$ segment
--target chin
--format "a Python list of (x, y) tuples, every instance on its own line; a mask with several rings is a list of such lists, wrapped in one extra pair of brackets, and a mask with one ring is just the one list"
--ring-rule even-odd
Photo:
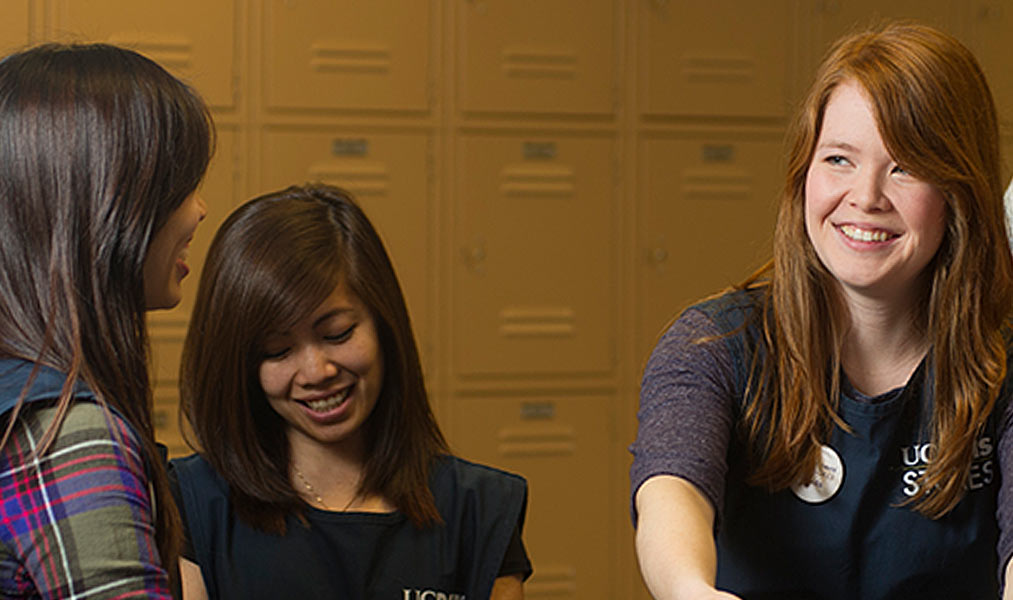
[(166, 294), (166, 295), (148, 302), (147, 301), (146, 308), (148, 310), (167, 310), (175, 308), (180, 303), (182, 298), (181, 294)]

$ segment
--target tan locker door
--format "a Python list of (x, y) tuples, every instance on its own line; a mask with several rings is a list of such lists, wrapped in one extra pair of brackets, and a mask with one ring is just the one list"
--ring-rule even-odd
[(488, 136), (471, 134), (460, 137), (455, 208), (455, 246), (459, 252), (454, 267), (452, 328), (455, 370), (459, 375), (500, 376), (506, 375), (603, 374), (614, 368), (616, 238), (613, 211), (615, 180), (612, 138), (567, 136), (550, 137)]
[(188, 452), (177, 427), (178, 375), (183, 341), (197, 291), (202, 269), (209, 245), (222, 221), (228, 216), (239, 201), (234, 184), (236, 176), (234, 169), (238, 161), (235, 154), (239, 151), (236, 127), (227, 125), (218, 125), (216, 151), (206, 177), (199, 191), (207, 206), (208, 214), (200, 225), (190, 245), (188, 262), (192, 270), (183, 284), (183, 299), (177, 307), (169, 311), (153, 311), (148, 314), (148, 325), (152, 354), (152, 384), (154, 389), (156, 437), (168, 446), (171, 456), (179, 455)]
[(791, 23), (788, 1), (742, 2), (738, 0), (715, 0), (708, 2), (640, 1), (644, 8), (639, 37), (641, 112), (650, 115), (703, 116), (746, 116), (779, 117), (786, 113), (788, 65)]
[[(966, 5), (967, 10), (979, 9), (972, 17), (974, 19), (975, 39), (974, 49), (977, 57), (986, 73), (992, 91), (996, 101), (1001, 120), (1006, 127), (1013, 128), (1013, 64), (1010, 51), (1013, 46), (1013, 3), (994, 1), (980, 6), (970, 3)], [(1013, 156), (1006, 154), (1007, 164), (1013, 162)]]
[(265, 4), (262, 38), (263, 51), (264, 95), (269, 108), (396, 110), (422, 111), (429, 109), (428, 86), (431, 62), (429, 36), (431, 25), (432, 1), (416, 0), (300, 0), (268, 0)]
[(391, 257), (406, 297), (416, 334), (429, 372), (427, 345), (431, 345), (429, 293), (433, 275), (431, 223), (431, 189), (427, 169), (430, 160), (430, 135), (423, 133), (393, 133), (359, 132), (322, 126), (300, 128), (276, 126), (264, 131), (261, 169), (262, 192), (273, 191), (295, 184), (318, 181), (343, 187), (353, 194), (378, 230)]
[(610, 504), (616, 482), (609, 481), (610, 465), (609, 448), (612, 417), (610, 407), (617, 405), (616, 399), (605, 396), (533, 396), (455, 398), (454, 450), (463, 457), (520, 474), (528, 480), (529, 490), (527, 517), (524, 529), (524, 542), (535, 569), (533, 577), (525, 584), (525, 597), (534, 600), (542, 598), (560, 600), (608, 598), (614, 557), (609, 524), (626, 512)]
[(457, 65), (459, 69), (460, 107), (466, 112), (539, 112), (593, 114), (610, 113), (614, 110), (616, 49), (615, 1), (602, 0), (457, 0)]
[(803, 59), (809, 68), (804, 72), (807, 85), (819, 63), (834, 41), (847, 33), (863, 30), (889, 19), (913, 19), (942, 29), (957, 36), (961, 33), (955, 25), (961, 23), (961, 13), (977, 3), (953, 2), (949, 0), (893, 0), (886, 2), (879, 0), (834, 0), (830, 2), (812, 2), (813, 12), (808, 22), (808, 28), (813, 36), (813, 45)]
[(778, 196), (782, 180), (781, 134), (776, 131), (750, 139), (718, 133), (649, 138), (641, 142), (641, 189), (644, 202), (639, 247), (640, 283), (638, 365), (643, 363), (665, 325), (681, 310), (696, 300), (739, 282), (769, 258)]
[(179, 77), (192, 83), (210, 105), (216, 108), (232, 108), (235, 104), (238, 92), (235, 88), (237, 66), (234, 0), (175, 0), (161, 3), (115, 0), (53, 0), (57, 38), (78, 41), (102, 41), (130, 47), (153, 59)]
[(32, 0), (6, 0), (3, 5), (3, 17), (0, 21), (0, 56), (4, 56), (30, 43), (32, 27), (30, 5)]

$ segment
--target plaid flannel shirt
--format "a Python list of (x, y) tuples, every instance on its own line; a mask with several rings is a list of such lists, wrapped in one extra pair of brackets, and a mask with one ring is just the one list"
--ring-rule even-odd
[(121, 418), (91, 401), (77, 399), (72, 404), (56, 440), (40, 460), (33, 459), (33, 451), (55, 414), (55, 409), (43, 402), (29, 403), (22, 410), (12, 435), (0, 453), (0, 598), (82, 599), (129, 598), (170, 598), (166, 573), (160, 564), (154, 536), (151, 503), (141, 447), (132, 429)]

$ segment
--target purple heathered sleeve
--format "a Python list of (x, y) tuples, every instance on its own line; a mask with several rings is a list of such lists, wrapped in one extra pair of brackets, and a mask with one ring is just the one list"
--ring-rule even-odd
[(722, 340), (697, 342), (702, 337), (722, 334), (704, 313), (690, 308), (671, 326), (656, 346), (645, 369), (640, 392), (639, 425), (637, 439), (630, 447), (633, 457), (631, 472), (631, 513), (635, 527), (637, 520), (634, 500), (639, 487), (654, 475), (673, 475), (686, 479), (696, 486), (713, 505), (716, 515), (715, 523), (719, 523), (727, 469), (727, 452), (734, 421), (735, 391), (733, 362), (726, 343)]
[(1007, 563), (1013, 555), (1013, 398), (1005, 403), (1004, 411), (1001, 416), (997, 454), (998, 468), (1000, 475), (1000, 486), (997, 502), (997, 520), (999, 528), (999, 537), (997, 550), (999, 559), (998, 572), (1001, 590), (1005, 588), (1005, 571)]

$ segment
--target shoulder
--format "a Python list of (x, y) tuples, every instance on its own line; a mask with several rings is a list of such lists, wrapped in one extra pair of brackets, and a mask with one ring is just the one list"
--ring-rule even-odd
[(527, 485), (526, 479), (519, 475), (493, 467), (473, 462), (454, 456), (444, 456), (439, 458), (434, 470), (434, 483), (439, 482), (447, 483), (452, 482), (458, 486), (465, 488), (504, 487), (526, 489)]
[(477, 511), (487, 515), (496, 514), (511, 520), (522, 519), (526, 508), (527, 496), (527, 482), (522, 476), (489, 466), (476, 463), (454, 456), (443, 456), (438, 459), (430, 479), (430, 487), (441, 513), (446, 519), (449, 514), (462, 511)]
[[(0, 359), (0, 414), (9, 411), (24, 396), (25, 402), (43, 402), (57, 398), (61, 392), (66, 378), (65, 374), (47, 366), (16, 358)], [(94, 395), (85, 383), (79, 380), (75, 384), (73, 391), (75, 397), (81, 399), (94, 398)]]
[(706, 316), (720, 328), (722, 333), (727, 333), (750, 322), (760, 309), (764, 301), (764, 291), (760, 289), (750, 289), (746, 290), (733, 290), (702, 301), (690, 307), (685, 311), (684, 315), (696, 312)]
[(195, 453), (185, 457), (169, 460), (169, 469), (172, 480), (178, 484), (184, 500), (186, 501), (218, 495), (228, 496), (228, 484), (200, 454)]
[[(100, 405), (92, 395), (72, 399), (63, 417), (57, 433), (47, 452), (47, 457), (76, 455), (80, 453), (97, 453), (110, 457), (115, 455), (133, 470), (144, 472), (143, 452), (140, 437), (131, 425), (111, 408)], [(45, 435), (60, 416), (59, 408), (52, 402), (36, 401), (23, 408), (18, 416), (16, 424), (11, 434), (13, 440), (19, 440), (13, 446), (22, 447), (34, 447)], [(102, 448), (115, 448), (113, 454), (106, 453)]]

